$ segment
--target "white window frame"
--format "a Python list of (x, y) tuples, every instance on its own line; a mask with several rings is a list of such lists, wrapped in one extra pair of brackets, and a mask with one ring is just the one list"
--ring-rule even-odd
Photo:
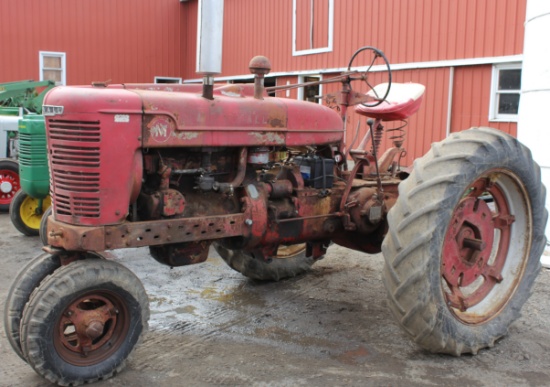
[[(310, 77), (318, 77), (319, 81), (323, 80), (323, 75), (321, 74), (305, 74), (303, 75), (299, 75), (298, 78), (298, 83), (300, 84), (305, 82), (305, 78)], [(297, 100), (302, 101), (304, 100), (305, 87), (299, 87), (297, 90)], [(319, 95), (323, 96), (323, 84), (319, 84)], [(319, 98), (318, 102), (317, 103), (322, 105), (323, 103), (323, 98)]]
[(44, 66), (44, 57), (57, 57), (61, 58), (61, 78), (60, 85), (66, 85), (66, 53), (62, 52), (39, 51), (39, 80), (42, 81), (45, 79), (43, 74), (45, 69)]
[[(159, 76), (155, 76), (154, 79), (154, 83), (156, 84), (160, 83), (167, 84), (165, 83), (171, 84), (169, 83), (176, 84), (182, 84), (182, 78), (180, 77), (173, 77)], [(175, 81), (177, 82), (158, 82), (160, 80), (164, 80)]]
[(296, 1), (298, 0), (293, 0), (292, 32), (292, 56), (298, 56), (314, 54), (328, 52), (333, 52), (333, 41), (334, 19), (334, 0), (328, 0), (328, 38), (328, 45), (325, 47), (302, 50), (297, 50), (296, 47), (297, 43), (296, 41), (297, 37), (296, 36), (297, 30), (296, 26), (297, 20), (297, 12)]
[(491, 93), (489, 111), (489, 122), (518, 122), (518, 114), (506, 114), (498, 113), (498, 99), (499, 94), (514, 93), (514, 94), (519, 93), (521, 94), (521, 90), (505, 91), (498, 91), (499, 75), (500, 71), (503, 70), (517, 69), (522, 70), (522, 62), (516, 62), (514, 63), (507, 63), (497, 64), (493, 66), (491, 88)]

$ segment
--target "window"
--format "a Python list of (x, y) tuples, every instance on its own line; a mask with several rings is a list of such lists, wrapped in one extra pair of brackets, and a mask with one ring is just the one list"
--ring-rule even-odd
[[(247, 78), (243, 79), (236, 79), (229, 81), (229, 83), (238, 84), (249, 84), (254, 83), (254, 78)], [(276, 86), (276, 77), (265, 77), (264, 80), (264, 86), (265, 88), (269, 87), (273, 87)], [(272, 97), (276, 97), (276, 93), (274, 91), (268, 93), (268, 96)]]
[(41, 81), (45, 80), (49, 80), (54, 81), (56, 85), (66, 85), (66, 68), (65, 53), (59, 52), (53, 52), (39, 51), (39, 60), (40, 72), (39, 77)]
[(181, 84), (182, 82), (182, 78), (178, 77), (169, 77), (155, 76), (154, 79), (154, 83), (159, 84)]
[[(310, 85), (303, 87), (298, 88), (298, 100), (302, 100), (317, 103), (322, 103), (322, 99), (321, 97), (322, 93), (322, 89), (320, 84), (315, 85)], [(321, 75), (308, 75), (306, 76), (299, 76), (298, 82), (301, 83), (317, 82), (321, 80)]]
[(293, 56), (305, 55), (326, 52), (331, 52), (333, 48), (334, 6), (334, 0), (293, 0), (292, 39), (292, 52)]
[(496, 65), (493, 69), (492, 90), (489, 121), (517, 121), (521, 89), (521, 63), (515, 63), (513, 64), (508, 64)]

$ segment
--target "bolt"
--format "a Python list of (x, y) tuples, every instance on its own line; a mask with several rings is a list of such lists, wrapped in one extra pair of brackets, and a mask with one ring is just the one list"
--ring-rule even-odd
[(251, 219), (247, 219), (246, 218), (245, 223), (247, 226), (252, 226), (253, 224), (253, 220)]

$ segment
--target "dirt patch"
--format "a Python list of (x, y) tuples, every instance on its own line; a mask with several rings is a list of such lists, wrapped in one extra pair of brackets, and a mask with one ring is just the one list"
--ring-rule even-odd
[[(115, 251), (116, 259), (134, 271), (143, 282), (149, 296), (151, 311), (150, 328), (122, 373), (111, 379), (95, 385), (162, 386), (217, 386), (221, 385), (266, 386), (362, 386), (366, 385), (425, 386), (433, 385), (462, 386), (510, 385), (519, 386), (547, 385), (550, 378), (548, 363), (550, 352), (550, 304), (549, 300), (550, 270), (543, 270), (537, 280), (533, 295), (523, 309), (523, 315), (511, 328), (509, 334), (492, 349), (482, 351), (476, 356), (452, 357), (427, 353), (415, 345), (398, 327), (386, 306), (386, 295), (381, 281), (382, 257), (368, 255), (333, 246), (325, 259), (317, 263), (310, 274), (277, 283), (261, 283), (250, 281), (231, 269), (212, 251), (207, 262), (193, 266), (171, 269), (154, 261), (145, 248)], [(7, 214), (0, 214), (0, 244), (4, 251), (0, 276), (0, 308), (3, 314), (6, 293), (20, 267), (40, 253), (40, 240), (22, 236), (12, 227)], [(2, 329), (0, 339), (0, 386), (45, 386), (49, 385), (13, 352)]]

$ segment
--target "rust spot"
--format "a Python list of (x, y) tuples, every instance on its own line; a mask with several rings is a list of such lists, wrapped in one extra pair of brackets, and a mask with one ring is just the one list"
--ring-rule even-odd
[(286, 123), (282, 120), (278, 118), (273, 118), (268, 120), (268, 125), (271, 127), (278, 128), (282, 128), (286, 127)]
[(191, 140), (199, 137), (199, 132), (195, 132), (183, 131), (176, 134), (176, 137), (181, 140)]
[(253, 140), (258, 142), (256, 143), (266, 144), (270, 144), (283, 145), (285, 142), (285, 135), (281, 133), (273, 132), (251, 132), (250, 135), (255, 139)]

